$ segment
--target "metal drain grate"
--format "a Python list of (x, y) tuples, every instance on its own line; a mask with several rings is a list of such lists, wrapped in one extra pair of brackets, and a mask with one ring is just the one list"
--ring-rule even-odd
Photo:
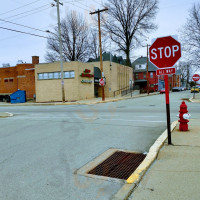
[(132, 174), (145, 158), (147, 156), (146, 155), (139, 153), (130, 153), (119, 151), (117, 151), (104, 161), (100, 164), (90, 171), (87, 173), (90, 174), (104, 176), (121, 179), (128, 179), (128, 177)]

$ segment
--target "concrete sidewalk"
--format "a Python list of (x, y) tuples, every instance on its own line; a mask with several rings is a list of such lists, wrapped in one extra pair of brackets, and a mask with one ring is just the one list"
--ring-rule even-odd
[(192, 102), (196, 103), (200, 103), (200, 93), (195, 93), (195, 98), (192, 97), (190, 100)]
[[(134, 98), (136, 98), (148, 96), (147, 94), (139, 94), (139, 92), (138, 91), (134, 91), (131, 97), (131, 94), (129, 94), (125, 96), (120, 96), (105, 98), (105, 101), (102, 101), (102, 98), (95, 98), (91, 99), (81, 100), (74, 102), (64, 102), (66, 103), (59, 102), (55, 102), (37, 103), (33, 102), (19, 103), (14, 104), (2, 102), (0, 102), (0, 106), (28, 106), (45, 105), (84, 105), (95, 104), (102, 103), (113, 102), (123, 100)], [(150, 97), (151, 95), (155, 95), (159, 94), (159, 92), (149, 93)]]
[(200, 124), (199, 126), (200, 119), (191, 119), (189, 123), (189, 131), (185, 132), (179, 132), (178, 124), (172, 133), (172, 141), (173, 145), (168, 145), (166, 140), (164, 145), (160, 151), (157, 158), (153, 164), (149, 169), (140, 182), (135, 188), (132, 194), (128, 199), (131, 200), (199, 200), (200, 198), (200, 133)]

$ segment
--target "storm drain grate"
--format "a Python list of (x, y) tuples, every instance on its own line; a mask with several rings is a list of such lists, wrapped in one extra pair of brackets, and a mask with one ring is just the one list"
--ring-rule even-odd
[(91, 174), (96, 175), (109, 177), (121, 179), (128, 179), (128, 177), (132, 174), (145, 158), (146, 156), (145, 154), (137, 153), (130, 153), (119, 151), (117, 151), (104, 161), (93, 169), (88, 172), (88, 174)]

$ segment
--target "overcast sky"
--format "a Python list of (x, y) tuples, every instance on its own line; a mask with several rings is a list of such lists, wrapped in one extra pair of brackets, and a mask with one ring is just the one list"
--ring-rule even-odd
[[(52, 30), (57, 22), (56, 7), (51, 7), (51, 3), (56, 3), (52, 0), (9, 0), (1, 2), (0, 13), (0, 19), (2, 20), (6, 20), (43, 30)], [(0, 29), (0, 68), (3, 63), (10, 63), (11, 66), (15, 66), (18, 60), (22, 60), (27, 63), (31, 63), (31, 56), (36, 55), (40, 57), (40, 62), (45, 62), (46, 46), (47, 42), (45, 38), (36, 37), (6, 30)], [(178, 31), (184, 24), (188, 15), (188, 11), (192, 6), (195, 3), (199, 2), (199, 0), (160, 0), (159, 7), (159, 11), (155, 22), (158, 24), (158, 30), (148, 35), (148, 39), (147, 43), (151, 45), (151, 40), (158, 37), (172, 35), (179, 35)], [(65, 4), (60, 7), (61, 13), (61, 18), (65, 17), (67, 12), (71, 10), (75, 10), (82, 13), (89, 22), (90, 18), (89, 11), (94, 11), (94, 9), (102, 9), (102, 3), (106, 1), (94, 0), (88, 0), (76, 1), (72, 4), (73, 0), (59, 0)], [(18, 30), (47, 37), (47, 33), (30, 29), (12, 24), (7, 23), (0, 21), (0, 27)], [(146, 56), (146, 49), (144, 48), (134, 49), (132, 56), (132, 61), (139, 56)]]

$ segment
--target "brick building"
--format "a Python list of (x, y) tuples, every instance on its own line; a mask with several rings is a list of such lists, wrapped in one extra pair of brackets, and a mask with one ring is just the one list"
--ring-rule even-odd
[[(134, 61), (132, 65), (133, 69), (134, 77), (134, 84), (139, 87), (141, 91), (146, 92), (147, 90), (147, 71), (146, 67), (147, 63), (147, 57), (140, 57)], [(160, 89), (164, 88), (164, 76), (157, 76), (156, 74), (156, 70), (159, 69), (148, 60), (148, 67), (149, 87), (149, 91), (160, 91)], [(176, 74), (170, 75), (168, 75), (169, 79), (168, 78), (169, 87), (170, 91), (173, 87), (178, 87), (182, 86), (180, 84), (181, 77), (180, 79), (180, 70), (178, 70), (177, 69)]]
[[(146, 65), (147, 58), (145, 57), (140, 57), (134, 61), (132, 65), (133, 69), (134, 77), (134, 85), (139, 87), (142, 92), (146, 92), (147, 90), (147, 72)], [(148, 60), (148, 68), (149, 86), (149, 91), (158, 91), (158, 76), (156, 76), (156, 71), (157, 67), (150, 62)]]
[(31, 64), (27, 63), (17, 64), (16, 66), (12, 67), (6, 67), (0, 68), (0, 94), (1, 96), (5, 95), (9, 95), (14, 92), (18, 90), (18, 89), (27, 91), (26, 92), (26, 96), (29, 100), (30, 99), (34, 98), (35, 94), (35, 64), (39, 64), (39, 57), (37, 56), (33, 56), (32, 58), (32, 62)]

